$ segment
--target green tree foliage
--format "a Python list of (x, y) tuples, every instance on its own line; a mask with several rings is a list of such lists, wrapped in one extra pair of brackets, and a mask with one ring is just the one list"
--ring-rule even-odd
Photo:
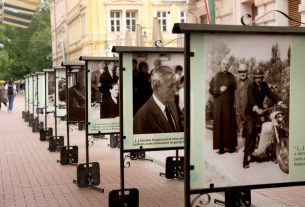
[(52, 66), (51, 51), (51, 40), (50, 17), (49, 5), (44, 1), (42, 1), (39, 7), (36, 11), (31, 22), (30, 26), (26, 29), (11, 26), (7, 25), (1, 25), (0, 32), (0, 42), (4, 45), (4, 49), (0, 49), (0, 79), (22, 79), (24, 75), (28, 74), (32, 72), (39, 71), (45, 68), (49, 68)]

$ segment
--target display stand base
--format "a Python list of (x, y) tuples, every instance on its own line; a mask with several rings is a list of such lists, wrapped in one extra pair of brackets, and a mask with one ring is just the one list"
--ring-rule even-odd
[(33, 120), (32, 125), (32, 132), (39, 132), (40, 127), (43, 128), (43, 122), (38, 122), (38, 118), (37, 117)]
[(97, 162), (91, 162), (89, 163), (83, 163), (78, 165), (77, 168), (77, 180), (73, 180), (73, 183), (77, 184), (79, 188), (87, 187), (91, 188), (99, 192), (103, 193), (104, 191), (105, 190), (97, 187), (96, 186), (100, 184), (100, 170), (99, 163)]
[(103, 139), (107, 140), (108, 139), (104, 136), (106, 135), (100, 134), (95, 134), (91, 136), (88, 141), (88, 142), (92, 143), (89, 145), (93, 145), (95, 141), (102, 140)]
[(85, 130), (85, 123), (80, 123), (82, 122), (78, 123), (78, 130), (80, 131)]
[(130, 188), (132, 189), (117, 190), (113, 190), (109, 192), (109, 207), (122, 207), (126, 206), (135, 207), (139, 207), (139, 193), (138, 189), (134, 188)]
[(47, 141), (45, 140), (49, 139), (49, 137), (53, 136), (53, 130), (52, 128), (48, 128), (46, 129), (42, 128), (39, 130), (40, 134), (40, 141)]
[(76, 165), (78, 162), (78, 146), (62, 146), (60, 149), (60, 160), (56, 161), (58, 162), (62, 165), (69, 165), (67, 164)]
[(153, 162), (153, 159), (148, 159), (144, 157), (146, 157), (145, 152), (144, 150), (140, 150), (138, 151), (134, 151), (130, 152), (129, 156), (131, 160), (144, 160)]
[(22, 118), (25, 119), (25, 117), (26, 117), (28, 112), (26, 111), (22, 111)]
[(49, 139), (49, 146), (48, 150), (51, 152), (59, 151), (60, 149), (64, 144), (64, 138), (63, 136), (59, 136), (55, 137), (56, 136), (51, 136)]
[(24, 116), (24, 120), (25, 122), (29, 122), (30, 117), (30, 113), (29, 112), (25, 112)]
[(216, 199), (214, 201), (215, 204), (221, 204), (225, 206), (226, 207), (239, 207), (241, 206), (246, 207), (250, 207), (251, 205), (251, 190), (249, 189), (247, 190), (229, 190), (225, 192), (225, 201), (223, 201)]
[(29, 121), (29, 125), (27, 126), (32, 127), (32, 124), (35, 119), (33, 114), (30, 114), (29, 116), (28, 123)]
[(120, 139), (118, 134), (111, 134), (110, 137), (110, 142), (109, 146), (112, 148), (120, 148)]
[(164, 175), (167, 179), (176, 179), (183, 180), (184, 178), (184, 157), (179, 156), (179, 157), (174, 156), (172, 157), (167, 157), (166, 160), (165, 173), (160, 173), (160, 176)]

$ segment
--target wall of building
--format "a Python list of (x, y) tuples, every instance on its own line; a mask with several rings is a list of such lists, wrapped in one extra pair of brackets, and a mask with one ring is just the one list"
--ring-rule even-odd
[[(171, 32), (174, 23), (181, 21), (180, 14), (181, 11), (187, 11), (187, 23), (202, 23), (206, 22), (206, 11), (203, 0), (177, 0), (173, 1), (157, 0), (50, 0), (51, 10), (52, 40), (52, 50), (54, 64), (60, 64), (63, 59), (63, 45), (65, 48), (67, 60), (78, 60), (78, 55), (107, 56), (112, 56), (111, 49), (113, 45), (125, 45), (127, 37), (126, 24), (126, 11), (137, 11), (136, 23), (141, 24), (143, 37), (145, 46), (153, 46), (152, 35), (153, 19), (156, 15), (156, 11), (165, 11), (167, 18), (167, 31), (162, 32), (163, 39), (163, 43), (170, 47), (182, 46), (182, 41), (177, 41), (178, 36)], [(246, 14), (251, 14), (252, 18), (245, 19), (247, 24), (255, 19), (255, 24), (265, 26), (288, 26), (288, 20), (279, 13), (273, 12), (260, 18), (262, 15), (271, 10), (280, 10), (288, 14), (288, 4), (289, 0), (215, 0), (215, 8), (216, 24), (228, 24), (241, 25), (240, 18)], [(110, 11), (117, 11), (121, 12), (121, 31), (112, 33), (110, 25)], [(305, 22), (305, 0), (302, 0), (299, 6), (299, 11)], [(136, 41), (136, 33), (132, 31), (128, 33), (131, 40), (131, 45), (135, 45)]]
[[(80, 55), (97, 56), (114, 56), (111, 52), (111, 47), (118, 44), (125, 45), (126, 35), (126, 30), (125, 17), (126, 11), (137, 11), (137, 24), (141, 24), (142, 28), (142, 32), (145, 46), (152, 46), (152, 31), (153, 19), (156, 15), (156, 11), (166, 11), (167, 15), (167, 31), (162, 32), (164, 43), (172, 42), (166, 46), (177, 46), (178, 42), (174, 40), (178, 36), (171, 32), (174, 23), (180, 22), (180, 11), (186, 11), (186, 0), (177, 0), (170, 4), (171, 1), (155, 0), (50, 0), (52, 24), (53, 64), (55, 65), (60, 64), (63, 59), (63, 50), (59, 43), (60, 42), (64, 43), (67, 59), (70, 61), (77, 61)], [(121, 18), (121, 32), (111, 32), (110, 21), (110, 10), (120, 11), (123, 16)], [(136, 38), (136, 32), (130, 32), (131, 44), (135, 46)]]
[[(266, 26), (288, 26), (288, 19), (281, 14), (276, 12), (272, 12), (264, 17), (260, 18), (259, 17), (271, 10), (279, 10), (284, 12), (288, 14), (288, 0), (215, 0), (215, 17), (216, 24), (225, 24), (240, 25), (241, 23), (240, 18), (246, 14), (251, 14), (253, 17), (246, 19), (246, 23), (250, 23), (252, 20), (259, 19), (255, 21), (255, 25)], [(197, 18), (203, 14), (204, 8), (200, 11), (192, 8), (192, 6), (197, 7), (200, 5), (204, 5), (204, 0), (199, 1), (190, 1), (191, 5), (189, 8), (191, 13)], [(303, 16), (302, 12), (305, 10), (303, 5), (305, 5), (304, 0), (300, 7), (300, 11)], [(305, 15), (301, 18), (305, 20)]]

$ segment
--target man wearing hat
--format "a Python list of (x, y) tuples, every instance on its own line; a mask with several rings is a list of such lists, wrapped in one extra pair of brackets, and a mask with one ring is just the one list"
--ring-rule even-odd
[(247, 90), (249, 85), (252, 81), (252, 80), (248, 78), (248, 65), (244, 63), (240, 63), (239, 65), (238, 72), (238, 76), (236, 82), (237, 85), (235, 93), (235, 108), (236, 112), (237, 130), (243, 138), (245, 135), (245, 131), (246, 133), (245, 126), (246, 120), (245, 111), (247, 104)]
[(255, 123), (259, 123), (260, 117), (264, 112), (263, 107), (263, 101), (266, 96), (270, 98), (273, 102), (284, 106), (282, 101), (281, 101), (279, 96), (271, 91), (267, 83), (263, 81), (264, 77), (264, 72), (261, 67), (257, 67), (252, 73), (253, 79), (253, 83), (249, 84), (247, 92), (248, 102), (245, 110), (246, 120), (246, 126), (247, 132), (246, 136), (244, 152), (243, 167), (245, 168), (249, 168), (249, 164), (253, 151), (254, 153), (256, 142), (256, 134), (254, 129)]

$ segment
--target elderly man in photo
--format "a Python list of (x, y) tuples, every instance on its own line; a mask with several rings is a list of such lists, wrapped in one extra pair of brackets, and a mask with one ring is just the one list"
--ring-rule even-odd
[(249, 85), (252, 81), (252, 80), (248, 78), (248, 65), (244, 63), (240, 63), (238, 70), (238, 76), (236, 82), (237, 85), (235, 93), (235, 106), (236, 112), (237, 130), (239, 135), (243, 137), (247, 136), (246, 135), (245, 124), (246, 120), (245, 111), (247, 104), (248, 99), (247, 98), (247, 90)]
[(175, 73), (170, 67), (161, 65), (156, 67), (151, 74), (151, 84), (153, 92), (152, 96), (148, 99), (144, 105), (138, 110), (134, 117), (133, 125), (134, 134), (160, 133), (181, 132), (182, 130), (181, 122), (178, 115), (177, 108), (174, 102), (174, 97), (177, 90), (176, 85)]
[(209, 90), (210, 94), (214, 96), (213, 117), (213, 150), (219, 149), (218, 153), (221, 154), (225, 153), (227, 151), (231, 153), (236, 152), (237, 140), (237, 132), (235, 111), (234, 104), (234, 95), (236, 88), (236, 81), (234, 75), (228, 71), (230, 67), (229, 60), (228, 58), (223, 58), (221, 64), (221, 71), (215, 74), (211, 81)]

